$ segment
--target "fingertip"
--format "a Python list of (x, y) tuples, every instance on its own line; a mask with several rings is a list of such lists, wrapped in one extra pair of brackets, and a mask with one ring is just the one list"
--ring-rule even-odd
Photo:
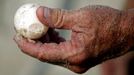
[(14, 41), (16, 42), (18, 46), (23, 46), (29, 43), (35, 43), (33, 41), (25, 38), (21, 35), (20, 34), (16, 34), (14, 37)]
[(13, 39), (15, 39), (13, 40), (17, 43), (21, 41), (22, 40), (22, 36), (20, 34), (16, 34)]
[(38, 57), (38, 53), (39, 53), (41, 48), (40, 48), (42, 44), (41, 42), (33, 42), (34, 40), (33, 41), (29, 39), (25, 38), (22, 36), (18, 34), (17, 33), (14, 37), (14, 39), (16, 43), (23, 53), (27, 54), (34, 57)]

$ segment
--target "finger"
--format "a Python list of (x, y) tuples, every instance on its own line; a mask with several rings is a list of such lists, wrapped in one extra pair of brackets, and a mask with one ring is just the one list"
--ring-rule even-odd
[(82, 49), (83, 45), (82, 47), (83, 44), (78, 40), (76, 38), (69, 41), (62, 42), (58, 44), (54, 43), (43, 43), (45, 44), (39, 43), (33, 43), (26, 40), (26, 39), (19, 36), (16, 36), (15, 39), (16, 43), (17, 43), (19, 48), (25, 53), (29, 55), (39, 59), (43, 61), (56, 62), (67, 62), (63, 60), (65, 60), (65, 59), (80, 52), (81, 50), (82, 52), (83, 47)]
[(67, 29), (71, 29), (72, 26), (75, 25), (76, 22), (75, 22), (77, 18), (78, 17), (73, 15), (75, 15), (75, 12), (72, 12), (60, 9), (54, 9), (45, 7), (41, 6), (43, 7), (38, 8), (37, 13), (37, 15), (39, 19), (43, 24), (53, 28)]
[(40, 47), (42, 44), (43, 43), (38, 43), (40, 42), (36, 43), (30, 42), (26, 39), (19, 35), (16, 35), (14, 38), (14, 39), (18, 46), (22, 51), (23, 52), (33, 57), (37, 57), (40, 51)]

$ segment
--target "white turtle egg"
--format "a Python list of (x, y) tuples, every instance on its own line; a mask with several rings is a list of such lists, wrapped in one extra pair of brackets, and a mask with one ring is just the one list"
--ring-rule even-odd
[(17, 11), (14, 17), (14, 27), (15, 25), (16, 32), (20, 34), (26, 38), (31, 39), (37, 39), (44, 35), (47, 31), (48, 29), (48, 27), (42, 24), (39, 20), (36, 14), (37, 9), (41, 6), (40, 5), (34, 4), (24, 4), (26, 5), (22, 5)]

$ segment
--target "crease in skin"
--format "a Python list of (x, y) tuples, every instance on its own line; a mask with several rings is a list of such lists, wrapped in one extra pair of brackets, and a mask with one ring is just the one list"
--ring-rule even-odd
[[(62, 43), (60, 43), (60, 48), (63, 54), (66, 52), (66, 53), (62, 59), (65, 60), (70, 56), (74, 55), (75, 54), (80, 50), (76, 48), (76, 44), (74, 43), (72, 42), (74, 41), (66, 41), (66, 44)], [(67, 45), (69, 46), (66, 46)], [(64, 49), (65, 49), (65, 50), (64, 51)]]
[[(68, 61), (70, 61), (71, 62), (71, 64), (81, 64), (82, 63), (82, 61), (86, 60), (88, 58), (89, 55), (88, 54), (91, 53), (89, 51), (93, 52), (90, 49), (90, 48), (86, 48), (84, 46), (86, 46), (86, 44), (84, 44), (85, 42), (84, 42), (85, 40), (82, 40), (86, 38), (85, 35), (83, 35), (83, 39), (82, 36), (79, 36), (79, 38), (82, 38), (82, 39), (80, 40), (82, 43), (79, 43), (79, 44), (81, 44), (81, 45), (85, 45), (81, 47), (81, 46), (77, 48), (73, 48), (76, 49), (75, 51), (77, 51), (76, 53), (73, 53), (74, 54), (68, 55), (67, 59), (68, 59)], [(90, 57), (92, 57), (92, 55), (90, 54)], [(77, 49), (80, 49), (80, 50), (77, 50)], [(85, 51), (85, 49), (88, 49)], [(77, 60), (77, 61), (74, 61)], [(77, 43), (78, 44), (78, 42)], [(86, 56), (88, 56), (86, 57)], [(79, 33), (80, 34), (80, 33)], [(94, 39), (94, 38), (93, 38)], [(83, 41), (83, 42), (82, 41)], [(80, 48), (81, 48), (81, 49)]]
[(61, 28), (63, 26), (64, 18), (65, 17), (64, 14), (65, 12), (59, 9), (55, 10), (56, 12), (57, 19), (56, 23), (54, 23), (55, 26), (59, 28)]

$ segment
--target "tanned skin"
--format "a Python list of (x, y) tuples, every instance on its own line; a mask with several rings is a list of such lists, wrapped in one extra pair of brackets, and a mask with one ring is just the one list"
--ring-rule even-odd
[[(23, 52), (44, 62), (45, 62), (62, 66), (67, 68), (74, 72), (78, 73), (82, 73), (86, 72), (89, 68), (94, 67), (94, 66), (112, 58), (114, 58), (122, 55), (133, 50), (134, 46), (134, 10), (132, 9), (128, 10), (124, 10), (124, 11), (105, 6), (101, 6), (97, 5), (98, 6), (88, 6), (81, 8), (77, 10), (72, 10), (54, 9), (42, 6), (37, 10), (37, 15), (39, 19), (43, 24), (48, 26), (49, 27), (50, 27), (46, 35), (41, 38), (42, 39), (34, 40), (37, 42), (30, 42), (25, 38), (19, 35), (20, 36), (15, 36), (14, 40), (15, 40), (18, 46), (22, 51)], [(70, 30), (72, 31), (70, 40), (66, 40), (58, 35), (58, 33), (53, 29), (65, 29)]]

